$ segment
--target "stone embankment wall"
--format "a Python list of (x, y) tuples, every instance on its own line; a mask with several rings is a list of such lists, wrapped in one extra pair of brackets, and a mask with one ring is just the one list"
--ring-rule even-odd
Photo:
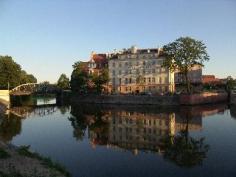
[(9, 91), (7, 90), (0, 90), (0, 113), (6, 112), (5, 111), (9, 105), (10, 99), (9, 95)]
[(182, 105), (194, 105), (207, 104), (211, 104), (223, 102), (227, 102), (228, 100), (228, 94), (226, 93), (211, 93), (206, 93), (199, 94), (185, 95), (163, 96), (159, 96), (137, 95), (72, 95), (71, 98), (71, 102), (74, 103), (82, 103), (103, 104), (118, 104), (149, 105), (169, 106)]
[(152, 96), (144, 95), (140, 96), (134, 95), (91, 95), (73, 95), (71, 99), (72, 102), (90, 103), (99, 104), (127, 104), (146, 105), (158, 105), (165, 106), (178, 105), (179, 103), (179, 97), (177, 96)]
[(185, 95), (181, 95), (180, 98), (180, 104), (183, 105), (194, 105), (205, 104), (209, 104), (223, 102), (227, 102), (228, 100), (228, 94), (226, 93), (216, 93), (210, 92), (206, 92), (204, 93), (199, 94)]
[(3, 103), (4, 100), (5, 104), (7, 101), (9, 103), (10, 100), (9, 91), (7, 90), (0, 90), (0, 101), (1, 99)]

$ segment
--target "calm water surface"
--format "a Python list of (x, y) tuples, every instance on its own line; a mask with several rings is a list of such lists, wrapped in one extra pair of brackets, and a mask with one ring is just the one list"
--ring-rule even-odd
[[(37, 107), (27, 106), (15, 107), (11, 109), (10, 114), (0, 117), (0, 139), (6, 142), (10, 142), (16, 145), (30, 145), (32, 150), (61, 163), (69, 170), (74, 177), (174, 177), (236, 177), (236, 107), (229, 107), (223, 104), (211, 106), (183, 107), (163, 109), (151, 106), (110, 106), (82, 105), (58, 106), (52, 105), (44, 106), (45, 101), (39, 100)], [(46, 100), (46, 104), (52, 104), (55, 100)]]

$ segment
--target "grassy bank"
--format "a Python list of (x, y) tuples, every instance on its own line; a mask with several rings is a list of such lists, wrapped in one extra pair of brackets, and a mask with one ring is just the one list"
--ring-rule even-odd
[(65, 168), (59, 164), (54, 162), (49, 158), (42, 157), (42, 156), (37, 153), (36, 153), (29, 151), (29, 146), (14, 147), (14, 146), (4, 144), (4, 143), (0, 142), (0, 176), (3, 177), (70, 177), (69, 171), (68, 173)]

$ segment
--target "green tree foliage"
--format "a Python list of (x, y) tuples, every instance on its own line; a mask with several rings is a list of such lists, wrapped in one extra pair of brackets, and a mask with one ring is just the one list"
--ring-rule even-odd
[(189, 72), (194, 65), (199, 65), (203, 66), (204, 61), (208, 61), (209, 57), (207, 53), (205, 44), (202, 43), (202, 41), (199, 41), (189, 37), (180, 37), (175, 41), (164, 46), (163, 49), (164, 54), (166, 58), (163, 63), (163, 67), (169, 68), (173, 73), (175, 70), (179, 70), (180, 72), (184, 77), (184, 78), (186, 85), (187, 92), (190, 93), (191, 91), (191, 84), (188, 75)]
[(20, 84), (29, 83), (37, 83), (37, 79), (31, 74), (27, 74), (26, 71), (22, 70), (21, 72), (20, 79), (21, 77), (20, 82)]
[(37, 80), (33, 75), (29, 74), (27, 74), (23, 69), (22, 71), (21, 66), (14, 61), (11, 56), (0, 56), (0, 85), (1, 89), (7, 89), (8, 87), (8, 82), (11, 88), (13, 88), (21, 84), (28, 83), (36, 83), (37, 81)]
[(98, 75), (96, 74), (93, 75), (92, 80), (95, 86), (95, 89), (97, 93), (101, 93), (103, 89), (103, 85), (107, 83), (109, 81), (108, 70), (106, 69), (104, 69), (101, 74)]
[(226, 91), (229, 92), (234, 89), (236, 88), (236, 80), (235, 80), (230, 76), (228, 76), (227, 79), (225, 87), (226, 87)]
[(73, 66), (73, 71), (71, 77), (70, 85), (73, 92), (86, 93), (91, 92), (100, 94), (103, 90), (104, 89), (104, 85), (108, 82), (109, 78), (108, 73), (108, 69), (104, 69), (100, 74), (89, 74), (88, 72), (87, 63), (85, 62), (76, 62)]
[(65, 74), (61, 74), (61, 75), (57, 82), (57, 86), (61, 89), (65, 90), (70, 88), (70, 83), (69, 79)]
[(76, 62), (73, 66), (73, 71), (71, 75), (71, 79), (70, 83), (72, 91), (77, 92), (83, 93), (87, 91), (89, 75), (88, 74), (86, 71), (86, 63), (84, 62)]

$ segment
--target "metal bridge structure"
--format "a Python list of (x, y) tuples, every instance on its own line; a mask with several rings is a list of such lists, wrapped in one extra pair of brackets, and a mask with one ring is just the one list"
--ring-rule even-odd
[(58, 88), (57, 88), (53, 85), (41, 83), (37, 84), (39, 83), (26, 83), (28, 84), (23, 84), (16, 87), (11, 90), (9, 94), (15, 96), (19, 96), (30, 95), (34, 93), (56, 93), (58, 92)]

